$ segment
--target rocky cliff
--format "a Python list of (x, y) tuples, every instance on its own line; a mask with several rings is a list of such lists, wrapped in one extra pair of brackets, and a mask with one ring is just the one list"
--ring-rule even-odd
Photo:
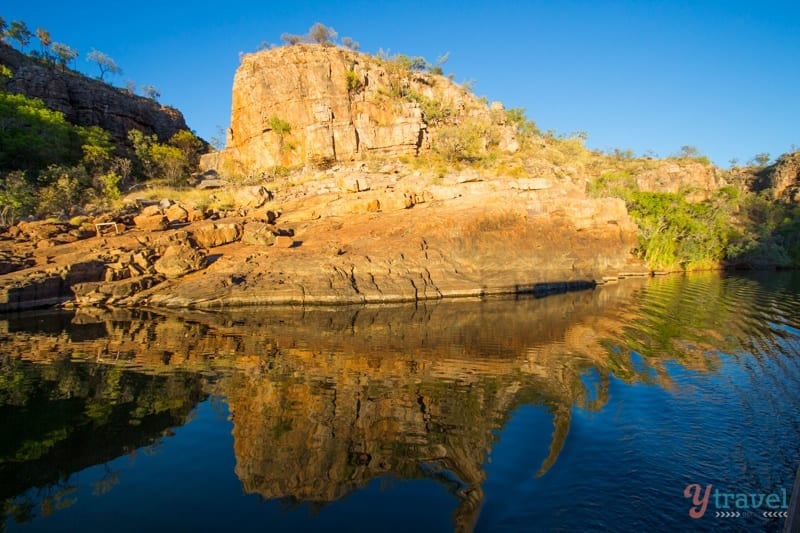
[(117, 142), (127, 143), (127, 131), (137, 129), (147, 134), (156, 134), (162, 140), (168, 139), (179, 130), (188, 129), (183, 115), (176, 109), (161, 105), (153, 100), (134, 95), (96, 79), (31, 58), (18, 52), (6, 44), (0, 43), (0, 64), (6, 65), (14, 75), (4, 83), (6, 90), (42, 100), (47, 107), (63, 113), (68, 121), (81, 126), (99, 126), (108, 131)]
[(733, 177), (752, 191), (759, 192), (767, 190), (771, 191), (770, 195), (773, 199), (785, 202), (800, 202), (800, 151), (783, 154), (771, 165), (762, 168), (758, 167), (743, 168), (732, 171)]
[(486, 127), (499, 126), (497, 143), (507, 150), (515, 150), (513, 130), (502, 127), (505, 117), (501, 108), (491, 109), (471, 93), (443, 76), (410, 70), (393, 61), (386, 61), (367, 55), (336, 47), (302, 44), (245, 55), (234, 77), (231, 122), (225, 150), (205, 159), (205, 165), (229, 174), (254, 175), (271, 170), (275, 167), (363, 159), (371, 154), (384, 155), (416, 154), (431, 147), (431, 132), (441, 125), (477, 120)]

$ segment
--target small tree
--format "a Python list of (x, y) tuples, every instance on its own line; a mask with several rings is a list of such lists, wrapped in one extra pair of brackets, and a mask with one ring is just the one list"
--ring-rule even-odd
[(158, 101), (161, 95), (159, 91), (155, 87), (151, 85), (142, 85), (141, 88), (143, 94), (154, 101)]
[(200, 156), (204, 149), (204, 144), (195, 134), (188, 130), (180, 130), (171, 137), (168, 142), (172, 146), (177, 147), (183, 154), (188, 166), (192, 168), (197, 166), (199, 162)]
[(7, 23), (3, 17), (0, 17), (0, 41), (4, 41), (6, 36), (7, 24)]
[(331, 46), (335, 41), (338, 34), (333, 28), (330, 28), (321, 23), (317, 22), (309, 29), (308, 36), (310, 41), (325, 46)]
[(683, 159), (687, 159), (700, 157), (699, 151), (696, 146), (689, 145), (681, 146), (678, 156)]
[(22, 51), (24, 52), (27, 45), (28, 45), (33, 34), (28, 28), (24, 21), (12, 21), (10, 27), (7, 31), (7, 35), (18, 42)]
[(344, 47), (349, 49), (353, 51), (357, 51), (358, 50), (360, 46), (358, 42), (353, 40), (351, 37), (344, 37), (342, 40), (342, 44)]
[(757, 154), (756, 154), (752, 160), (760, 166), (766, 166), (770, 159), (770, 154), (765, 152)]
[(111, 57), (102, 52), (92, 49), (87, 57), (88, 60), (97, 64), (100, 71), (99, 79), (104, 80), (104, 76), (108, 73), (116, 75), (121, 73), (122, 71)]
[(137, 86), (135, 82), (131, 80), (127, 80), (125, 83), (125, 89), (129, 94), (133, 95), (137, 94), (136, 93)]
[(295, 45), (301, 43), (304, 39), (302, 36), (288, 33), (283, 33), (280, 37), (286, 44), (290, 46)]
[(69, 63), (78, 57), (78, 52), (64, 43), (53, 42), (50, 48), (57, 58), (60, 66), (65, 70)]
[(45, 29), (38, 27), (35, 32), (37, 37), (40, 42), (42, 56), (46, 59), (50, 58), (49, 57), (48, 49), (52, 43), (50, 32)]
[(128, 133), (128, 138), (133, 146), (139, 165), (141, 173), (147, 178), (151, 178), (155, 177), (156, 169), (156, 165), (152, 156), (152, 148), (157, 142), (157, 135), (147, 135), (136, 129), (131, 129)]
[(151, 147), (151, 156), (157, 168), (170, 185), (177, 185), (180, 179), (185, 176), (185, 172), (187, 167), (187, 162), (183, 152), (178, 147), (157, 143)]

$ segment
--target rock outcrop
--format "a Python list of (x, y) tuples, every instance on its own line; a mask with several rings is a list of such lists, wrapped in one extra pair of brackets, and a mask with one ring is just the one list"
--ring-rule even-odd
[[(8, 274), (0, 275), (0, 312), (75, 301), (79, 305), (101, 305), (215, 308), (259, 304), (329, 304), (410, 301), (509, 293), (536, 293), (588, 286), (621, 276), (648, 272), (632, 255), (637, 231), (620, 199), (588, 199), (581, 187), (542, 179), (516, 178), (461, 180), (460, 174), (437, 182), (427, 175), (413, 176), (400, 165), (387, 174), (363, 172), (352, 169), (322, 175), (273, 195), (267, 204), (252, 208), (252, 194), (230, 192), (240, 203), (230, 212), (207, 212), (208, 220), (190, 221), (184, 213), (200, 213), (192, 207), (170, 202), (146, 206), (117, 220), (118, 231), (102, 232), (87, 221), (77, 228), (68, 223), (21, 223), (0, 234), (0, 248)], [(353, 180), (365, 186), (351, 187)]]
[(367, 55), (336, 47), (302, 44), (245, 55), (234, 77), (231, 122), (225, 149), (204, 159), (202, 165), (227, 174), (252, 175), (271, 171), (275, 166), (291, 166), (311, 163), (320, 164), (364, 158), (370, 154), (385, 155), (415, 154), (430, 147), (432, 130), (440, 125), (476, 120), (499, 127), (498, 142), (502, 148), (513, 151), (516, 143), (512, 128), (503, 128), (505, 116), (499, 103), (491, 108), (472, 94), (443, 76), (409, 70), (391, 61), (383, 61)]
[(20, 53), (4, 43), (0, 43), (0, 63), (9, 67), (13, 75), (5, 84), (5, 88), (11, 92), (42, 100), (48, 108), (62, 112), (67, 120), (74, 124), (84, 126), (99, 126), (108, 131), (118, 143), (127, 144), (127, 131), (137, 129), (147, 134), (155, 134), (162, 140), (167, 140), (178, 131), (188, 129), (183, 115), (176, 109), (158, 104), (154, 100), (134, 95), (99, 80), (34, 59)]
[(642, 170), (633, 176), (640, 191), (667, 193), (678, 193), (685, 192), (688, 201), (698, 201), (705, 200), (726, 183), (718, 169), (712, 165), (682, 160), (666, 160), (655, 163), (654, 168)]
[(768, 189), (772, 191), (771, 195), (774, 199), (789, 202), (800, 202), (800, 151), (781, 155), (772, 165), (759, 169), (745, 169), (742, 173), (745, 183), (753, 190), (758, 192)]

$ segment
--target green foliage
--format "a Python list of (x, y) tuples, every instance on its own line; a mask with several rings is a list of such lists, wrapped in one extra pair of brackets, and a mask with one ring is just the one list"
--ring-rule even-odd
[(139, 130), (133, 129), (128, 132), (128, 138), (133, 146), (138, 166), (137, 171), (148, 178), (156, 178), (156, 165), (152, 155), (152, 146), (157, 143), (157, 135), (146, 135)]
[(276, 116), (272, 116), (269, 121), (269, 126), (271, 130), (277, 134), (282, 137), (286, 135), (291, 132), (291, 126), (289, 122), (283, 120)]
[(716, 266), (724, 257), (728, 238), (728, 222), (725, 208), (708, 201), (697, 203), (690, 203), (678, 194), (634, 191), (628, 194), (627, 200), (629, 211), (639, 226), (640, 232), (638, 252), (652, 269), (692, 268)]
[(731, 186), (720, 188), (710, 199), (692, 204), (679, 194), (645, 192), (639, 191), (634, 177), (626, 170), (605, 173), (589, 184), (589, 192), (594, 196), (611, 196), (624, 199), (631, 215), (639, 227), (639, 243), (636, 252), (654, 270), (715, 268), (725, 263), (755, 267), (770, 266), (800, 266), (800, 209), (776, 202), (764, 194), (745, 192)]
[(448, 162), (474, 162), (479, 160), (485, 153), (484, 139), (487, 132), (484, 124), (474, 121), (466, 121), (460, 124), (445, 126), (438, 129), (433, 138), (433, 147), (436, 152), (446, 158)]
[(50, 164), (75, 163), (80, 157), (80, 142), (76, 128), (66, 121), (62, 113), (48, 109), (41, 100), (28, 98), (22, 95), (0, 92), (0, 170), (19, 170), (38, 171)]
[(589, 183), (589, 194), (595, 197), (604, 197), (611, 196), (625, 199), (633, 191), (637, 190), (637, 186), (635, 178), (627, 171), (612, 171), (603, 173), (600, 177)]
[(188, 130), (180, 130), (171, 137), (167, 143), (181, 150), (188, 165), (195, 168), (199, 163), (200, 156), (203, 152), (205, 148), (204, 144), (195, 134)]
[(115, 151), (115, 147), (108, 132), (97, 126), (85, 127), (77, 127), (78, 133), (82, 140), (81, 148), (83, 153), (82, 161), (90, 171), (94, 171), (100, 173), (105, 171), (109, 164)]
[(52, 165), (40, 174), (40, 182), (46, 185), (39, 190), (39, 202), (36, 210), (38, 215), (67, 215), (72, 208), (80, 203), (82, 192), (89, 184), (88, 175), (84, 167), (80, 166), (69, 167), (65, 166)]
[(114, 201), (119, 199), (121, 193), (119, 187), (121, 181), (121, 177), (116, 172), (112, 171), (99, 176), (99, 182), (101, 186), (101, 192), (104, 198)]
[(363, 82), (361, 78), (355, 71), (351, 70), (347, 70), (345, 73), (348, 92), (352, 94), (358, 93), (363, 87)]
[(181, 178), (185, 176), (187, 165), (187, 161), (184, 154), (180, 148), (174, 146), (157, 143), (151, 147), (151, 157), (158, 171), (171, 185), (176, 185)]
[(541, 134), (535, 123), (526, 116), (526, 110), (523, 108), (510, 108), (505, 111), (506, 119), (507, 123), (515, 127), (517, 135), (525, 137), (529, 137)]
[(30, 42), (33, 33), (28, 29), (27, 24), (23, 21), (12, 21), (6, 33), (10, 38), (18, 42), (22, 51), (24, 52), (25, 48)]
[(36, 189), (33, 184), (29, 181), (24, 171), (19, 170), (8, 173), (4, 175), (0, 174), (0, 208), (3, 220), (0, 220), (0, 225), (4, 226), (13, 224), (16, 218), (29, 215), (33, 213), (38, 201), (36, 194)]
[(453, 110), (444, 104), (439, 100), (433, 99), (414, 91), (408, 90), (405, 95), (406, 98), (419, 104), (423, 114), (423, 120), (429, 125), (437, 125), (445, 121), (453, 114)]

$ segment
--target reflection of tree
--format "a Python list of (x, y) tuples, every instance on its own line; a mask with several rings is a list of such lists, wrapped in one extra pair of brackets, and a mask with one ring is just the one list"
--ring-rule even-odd
[[(106, 365), (73, 363), (60, 359), (49, 365), (35, 364), (7, 356), (0, 365), (0, 427), (14, 429), (2, 432), (0, 442), (0, 500), (7, 500), (7, 513), (16, 521), (32, 519), (39, 512), (43, 517), (67, 507), (76, 501), (69, 495), (76, 489), (68, 484), (71, 474), (88, 466), (109, 461), (138, 447), (151, 444), (162, 435), (165, 428), (183, 423), (191, 409), (202, 397), (200, 376), (191, 374), (173, 374), (152, 377), (124, 371), (120, 368)], [(106, 475), (94, 484), (94, 494), (107, 493), (118, 481), (118, 473), (106, 468)], [(31, 487), (43, 487), (32, 492)]]
[(104, 475), (93, 484), (93, 489), (92, 494), (95, 496), (100, 496), (106, 494), (119, 484), (119, 476), (121, 472), (120, 470), (112, 471), (107, 462), (104, 466)]

